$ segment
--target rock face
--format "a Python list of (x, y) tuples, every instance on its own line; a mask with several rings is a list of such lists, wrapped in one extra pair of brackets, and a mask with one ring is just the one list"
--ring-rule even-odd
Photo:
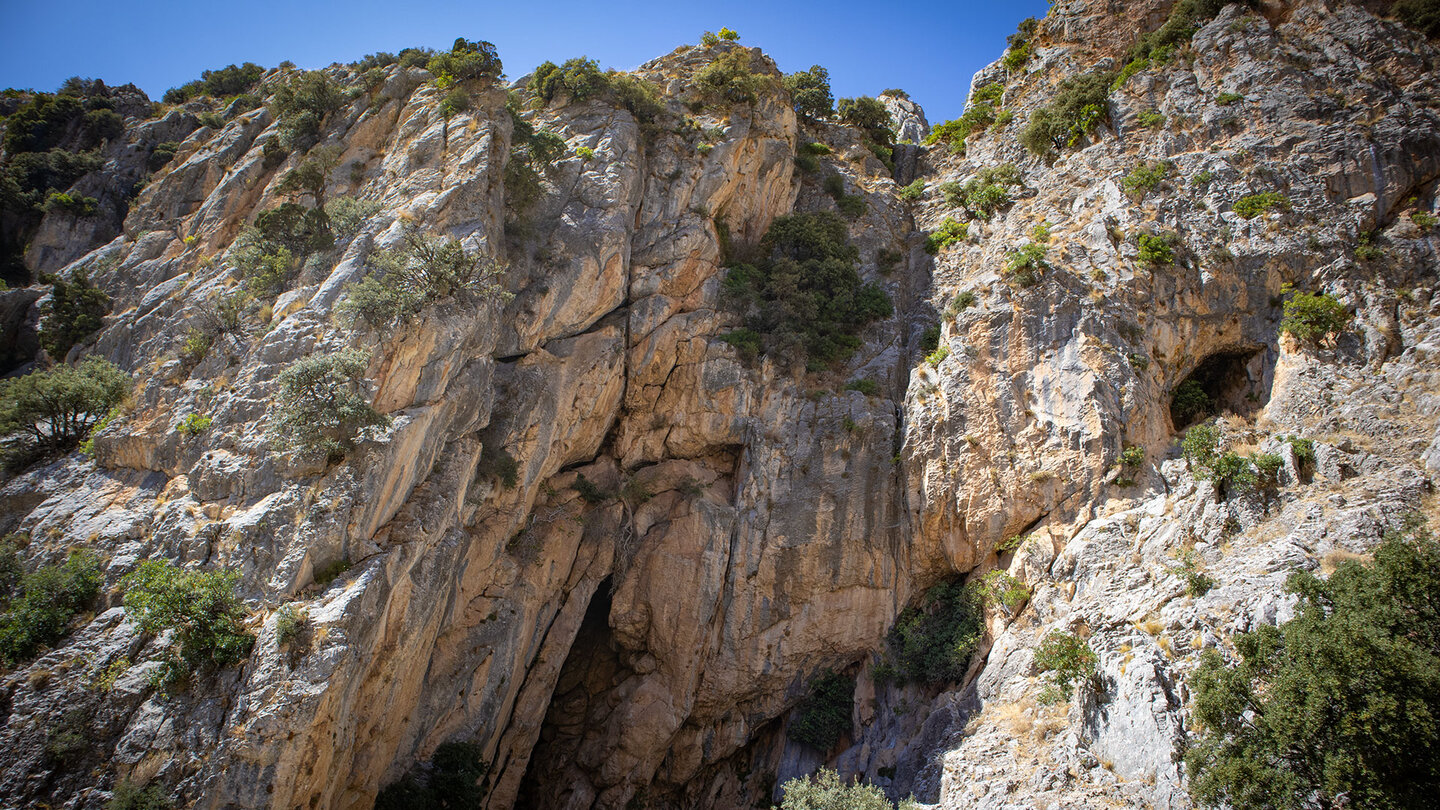
[[(286, 199), (280, 179), (302, 159), (266, 160), (281, 127), (263, 106), (194, 132), (133, 203), (120, 236), (74, 261), (111, 295), (113, 313), (89, 348), (136, 374), (134, 407), (95, 436), (93, 458), (76, 454), (27, 469), (0, 488), (0, 530), (28, 532), (32, 565), (84, 544), (105, 554), (107, 590), (92, 621), (3, 680), (0, 793), (5, 803), (102, 807), (118, 780), (158, 784), (196, 808), (361, 808), (451, 740), (483, 749), (487, 808), (733, 807), (771, 802), (778, 783), (828, 762), (904, 796), (944, 806), (1190, 806), (1172, 752), (1186, 737), (1187, 676), (1201, 651), (1290, 610), (1278, 586), (1290, 569), (1365, 550), (1407, 510), (1435, 511), (1432, 478), (1440, 464), (1440, 302), (1429, 213), (1440, 162), (1433, 47), (1358, 7), (1303, 3), (1225, 8), (1171, 62), (1137, 73), (1110, 95), (1107, 123), (1050, 162), (1028, 154), (1015, 135), (1064, 77), (1113, 63), (1129, 42), (1104, 3), (1057, 3), (1037, 34), (1034, 59), (1002, 80), (1012, 121), (971, 136), (962, 156), (938, 145), (922, 152), (928, 195), (910, 204), (854, 131), (828, 123), (803, 131), (781, 90), (764, 90), (754, 103), (694, 104), (694, 75), (722, 53), (737, 50), (765, 78), (779, 76), (765, 56), (732, 44), (678, 49), (637, 71), (661, 90), (662, 115), (640, 117), (606, 98), (560, 99), (522, 116), (566, 142), (532, 208), (517, 207), (515, 124), (502, 89), (473, 88), (470, 109), (447, 117), (427, 71), (391, 66), (382, 78), (337, 66), (326, 72), (354, 95), (324, 119), (319, 142), (339, 148), (325, 194), (371, 202), (374, 212), (194, 363), (176, 352), (241, 277), (231, 246), (244, 225)], [(896, 307), (843, 366), (809, 374), (774, 356), (747, 363), (722, 336), (739, 325), (721, 297), (727, 253), (753, 247), (779, 215), (836, 208), (821, 181), (832, 173), (866, 206), (847, 220), (864, 280), (881, 283)], [(145, 557), (237, 571), (258, 641), (248, 660), (167, 697), (148, 684), (169, 639), (140, 633), (113, 587)], [(999, 568), (1028, 585), (1028, 603), (987, 614), (987, 637), (965, 681), (944, 689), (871, 681), (894, 619), (932, 584)], [(391, 331), (348, 327), (335, 311), (348, 288), (413, 225), (505, 265), (505, 303), (443, 301)], [(353, 347), (369, 353), (369, 396), (391, 422), (337, 464), (276, 448), (267, 434), (281, 371), (302, 357)], [(1224, 498), (1176, 458), (1170, 393), (1194, 377), (1222, 409), (1225, 445), (1279, 452), (1287, 462), (1276, 492)], [(821, 754), (786, 738), (791, 711), (825, 669), (858, 673), (854, 732)], [(1100, 686), (1068, 705), (1039, 706), (1033, 649), (1050, 628), (1080, 631), (1100, 657)], [(923, 234), (958, 212), (935, 187), (1010, 162), (1022, 178), (1011, 203), (930, 258)], [(1278, 337), (1282, 285), (1333, 293), (1358, 315), (1350, 331), (1320, 347)], [(45, 751), (61, 722), (81, 722), (92, 747), (61, 765)], [(1003, 268), (1024, 242), (1046, 251), (1035, 285), (1021, 286)], [(886, 95), (902, 139), (922, 141), (929, 128), (918, 105)], [(305, 611), (304, 642), (281, 645), (274, 615), (285, 604)], [(1280, 192), (1289, 204), (1247, 220), (1232, 209), (1243, 195)], [(1138, 236), (1173, 232), (1173, 263), (1144, 262)], [(1142, 191), (1124, 180), (1139, 164), (1165, 160), (1164, 180)], [(795, 166), (801, 139), (832, 147), (815, 174)], [(1186, 595), (1183, 558), (1216, 580), (1208, 594)], [(1315, 469), (1301, 468), (1283, 435), (1315, 441)], [(197, 436), (176, 429), (190, 413), (214, 420)], [(928, 355), (921, 335), (938, 321), (942, 351)], [(1119, 466), (1128, 446), (1144, 449), (1140, 467)], [(1137, 4), (1155, 29), (1166, 7)], [(118, 671), (108, 692), (89, 685)]]

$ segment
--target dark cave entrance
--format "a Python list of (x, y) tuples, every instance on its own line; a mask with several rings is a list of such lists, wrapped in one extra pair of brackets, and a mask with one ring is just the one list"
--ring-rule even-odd
[(542, 810), (569, 805), (574, 794), (591, 790), (585, 775), (594, 772), (603, 762), (603, 752), (596, 751), (592, 744), (608, 734), (607, 719), (615, 701), (607, 700), (610, 692), (631, 674), (614, 641), (609, 621), (612, 604), (612, 578), (606, 576), (593, 595), (559, 675), (538, 739), (533, 750), (514, 805), (515, 810)]
[(1268, 403), (1273, 375), (1273, 361), (1262, 347), (1221, 352), (1209, 355), (1171, 391), (1170, 414), (1173, 427), (1178, 431), (1214, 415), (1229, 412), (1245, 417), (1251, 416)]

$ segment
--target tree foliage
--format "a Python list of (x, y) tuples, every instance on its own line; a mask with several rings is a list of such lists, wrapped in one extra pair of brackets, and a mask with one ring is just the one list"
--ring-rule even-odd
[(11, 587), (15, 597), (0, 592), (0, 607), (5, 608), (0, 615), (0, 662), (9, 667), (34, 656), (42, 647), (53, 643), (65, 634), (73, 617), (91, 603), (98, 592), (102, 579), (99, 560), (92, 552), (76, 552), (62, 564), (44, 566), (31, 573), (22, 575)]
[(927, 592), (921, 605), (902, 612), (888, 636), (888, 646), (894, 657), (894, 666), (906, 680), (929, 684), (951, 683), (962, 679), (969, 665), (969, 661), (983, 634), (983, 616), (977, 591), (958, 582), (936, 585)]
[(1343, 563), (1327, 581), (1303, 571), (1290, 575), (1285, 589), (1299, 597), (1295, 618), (1278, 628), (1269, 625), (1234, 638), (1239, 660), (1227, 663), (1217, 651), (1208, 650), (1190, 683), (1195, 695), (1193, 713), (1201, 731), (1185, 754), (1192, 794), (1203, 805), (1241, 810), (1359, 807), (1387, 810), (1429, 806), (1440, 787), (1440, 546), (1427, 530), (1412, 527), (1410, 536), (1391, 531), (1375, 553), (1374, 564), (1366, 568), (1353, 561)]
[(1344, 331), (1352, 316), (1345, 306), (1329, 294), (1298, 292), (1285, 301), (1280, 330), (1306, 342), (1317, 342), (1330, 335)]
[(478, 253), (466, 251), (460, 241), (427, 236), (415, 229), (406, 231), (398, 248), (379, 251), (371, 256), (370, 263), (374, 272), (349, 288), (347, 297), (339, 305), (340, 315), (353, 323), (361, 319), (375, 329), (393, 328), (434, 303), (451, 298), (469, 304), (504, 300), (509, 297), (500, 282), (503, 271), (494, 261)]
[(1069, 632), (1057, 629), (1050, 631), (1042, 641), (1034, 656), (1034, 665), (1039, 672), (1049, 673), (1053, 686), (1062, 697), (1068, 700), (1072, 695), (1076, 684), (1084, 684), (1093, 676), (1098, 660), (1096, 655), (1085, 640)]
[(694, 81), (702, 99), (706, 102), (721, 105), (748, 104), (756, 101), (761, 93), (774, 88), (773, 78), (755, 72), (752, 52), (744, 48), (737, 48), (720, 54), (695, 74)]
[(104, 316), (109, 312), (109, 297), (91, 283), (84, 271), (76, 271), (69, 282), (59, 275), (43, 278), (51, 287), (50, 297), (40, 305), (41, 321), (38, 338), (48, 354), (57, 361), (64, 360), (71, 348), (102, 328)]
[(86, 437), (95, 424), (124, 399), (130, 388), (130, 377), (115, 366), (100, 357), (88, 357), (77, 366), (61, 365), (46, 371), (37, 371), (18, 377), (0, 381), (0, 435), (17, 437), (31, 449), (62, 449), (72, 447)]
[(1058, 91), (1051, 103), (1032, 112), (1030, 120), (1020, 136), (1022, 144), (1034, 154), (1044, 156), (1065, 148), (1075, 146), (1097, 126), (1109, 119), (1108, 104), (1109, 88), (1113, 77), (1110, 73), (1095, 71), (1067, 78), (1060, 83)]
[(814, 65), (808, 70), (789, 74), (784, 77), (784, 87), (791, 97), (791, 102), (796, 112), (808, 119), (815, 120), (826, 119), (834, 115), (834, 101), (831, 91), (828, 70), (821, 65)]
[(828, 670), (811, 682), (809, 695), (796, 706), (794, 717), (787, 732), (790, 738), (824, 751), (831, 749), (842, 736), (850, 732), (852, 725), (853, 697), (856, 680)]
[(279, 142), (285, 150), (307, 149), (316, 142), (324, 119), (331, 112), (340, 108), (348, 98), (343, 89), (323, 71), (302, 71), (294, 74), (278, 86), (269, 104), (271, 114), (279, 123)]
[(812, 212), (777, 218), (761, 242), (761, 259), (754, 263), (731, 266), (724, 285), (727, 303), (744, 317), (746, 327), (762, 335), (765, 353), (777, 356), (805, 357), (814, 368), (845, 360), (861, 345), (860, 332), (869, 323), (892, 314), (892, 304), (879, 284), (862, 282), (857, 270), (858, 250), (850, 244), (844, 220), (832, 212)]
[(797, 777), (787, 781), (782, 787), (783, 799), (779, 810), (893, 810), (893, 806), (881, 789), (872, 785), (858, 784), (848, 784), (841, 781), (837, 772), (830, 769), (823, 768), (811, 778)]
[(244, 629), (245, 609), (236, 592), (240, 574), (232, 571), (185, 571), (163, 560), (145, 560), (123, 582), (125, 608), (145, 632), (156, 634), (173, 629), (178, 647), (169, 654), (160, 677), (166, 684), (175, 684), (195, 673), (227, 666), (247, 658), (255, 638)]
[(388, 424), (389, 420), (371, 407), (366, 395), (364, 375), (370, 359), (364, 352), (352, 349), (329, 354), (308, 356), (290, 365), (278, 377), (279, 386), (271, 431), (282, 444), (307, 450), (324, 451), (331, 460), (337, 460), (352, 448), (363, 430)]
[(503, 65), (495, 45), (487, 41), (472, 41), (457, 37), (450, 51), (437, 54), (430, 58), (426, 66), (429, 71), (439, 77), (447, 77), (454, 81), (479, 80), (488, 85), (497, 81), (503, 74)]

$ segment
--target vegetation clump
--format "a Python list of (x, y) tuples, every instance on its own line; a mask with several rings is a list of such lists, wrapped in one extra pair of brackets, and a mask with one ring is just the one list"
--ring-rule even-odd
[(1061, 82), (1057, 93), (1051, 103), (1032, 112), (1030, 119), (1020, 136), (1021, 143), (1033, 154), (1043, 157), (1050, 156), (1056, 151), (1079, 144), (1095, 127), (1109, 119), (1108, 98), (1112, 74), (1096, 71), (1069, 77)]
[[(822, 768), (811, 777), (796, 777), (785, 782), (781, 788), (783, 795), (780, 810), (894, 810), (894, 806), (879, 787), (863, 784), (849, 784), (841, 781), (837, 772), (832, 769)], [(901, 804), (905, 807), (910, 807), (914, 804), (908, 801)]]
[(1153, 267), (1175, 263), (1175, 254), (1174, 250), (1179, 241), (1178, 235), (1168, 232), (1154, 234), (1140, 234), (1137, 238), (1138, 248), (1136, 257), (1139, 262)]
[(790, 96), (792, 105), (798, 114), (808, 120), (815, 121), (827, 119), (834, 115), (834, 102), (827, 69), (819, 65), (813, 65), (809, 70), (788, 74), (783, 78), (783, 86)]
[(1134, 167), (1121, 181), (1122, 188), (1129, 194), (1140, 197), (1159, 186), (1166, 178), (1174, 167), (1169, 161), (1150, 161)]
[(977, 593), (958, 582), (936, 585), (926, 593), (922, 605), (906, 609), (897, 620), (888, 637), (888, 646), (894, 661), (893, 667), (903, 679), (928, 684), (944, 684), (960, 680), (968, 667), (970, 658), (983, 634), (983, 622)]
[(64, 360), (70, 349), (96, 332), (103, 326), (103, 318), (109, 311), (109, 297), (94, 285), (83, 270), (76, 270), (69, 281), (58, 275), (45, 276), (43, 280), (51, 286), (49, 297), (40, 304), (41, 322), (39, 332), (40, 344), (54, 360)]
[(438, 53), (429, 59), (425, 68), (438, 77), (456, 82), (480, 81), (486, 86), (493, 85), (503, 73), (503, 65), (494, 44), (486, 41), (472, 41), (457, 37), (450, 51)]
[(1098, 658), (1085, 640), (1070, 632), (1056, 629), (1050, 631), (1042, 641), (1034, 656), (1034, 664), (1037, 671), (1050, 674), (1050, 681), (1045, 698), (1069, 700), (1073, 696), (1075, 686), (1087, 684), (1095, 674)]
[(490, 768), (483, 758), (483, 747), (478, 744), (466, 742), (448, 742), (440, 745), (426, 765), (418, 767), (400, 780), (382, 789), (376, 798), (375, 810), (444, 810), (479, 807), (484, 800), (485, 792), (480, 782)]
[(1246, 219), (1251, 219), (1274, 210), (1286, 210), (1289, 206), (1289, 199), (1279, 192), (1270, 191), (1243, 196), (1236, 200), (1231, 209), (1238, 215)]
[(1297, 292), (1285, 301), (1280, 330), (1291, 335), (1304, 342), (1316, 343), (1327, 337), (1344, 331), (1352, 317), (1347, 308), (1332, 296), (1324, 293)]
[(37, 452), (69, 449), (84, 440), (95, 426), (129, 394), (131, 381), (126, 373), (102, 358), (90, 356), (76, 366), (63, 365), (0, 381), (0, 436), (5, 437), (10, 452), (27, 459)]
[(1246, 810), (1348, 806), (1382, 808), (1420, 807), (1431, 803), (1440, 776), (1440, 706), (1440, 546), (1427, 530), (1411, 525), (1409, 535), (1389, 531), (1368, 568), (1354, 561), (1343, 562), (1327, 580), (1299, 570), (1287, 579), (1285, 589), (1299, 598), (1295, 618), (1277, 628), (1261, 623), (1256, 631), (1234, 637), (1238, 657), (1228, 663), (1217, 650), (1206, 650), (1192, 679), (1193, 715), (1200, 730), (1184, 754), (1192, 795), (1201, 805)]
[(960, 207), (973, 219), (988, 221), (1002, 209), (1011, 204), (1012, 200), (1010, 189), (1020, 187), (1022, 183), (1021, 175), (1013, 164), (1006, 163), (982, 169), (962, 185), (952, 181), (941, 185), (940, 189), (948, 205)]
[(278, 86), (269, 103), (270, 112), (279, 123), (278, 145), (280, 153), (270, 152), (283, 158), (283, 153), (298, 150), (306, 150), (318, 140), (320, 129), (326, 116), (343, 105), (347, 97), (343, 89), (323, 71), (302, 71), (292, 75)]
[(339, 316), (353, 324), (362, 320), (376, 330), (392, 328), (411, 319), (427, 307), (448, 299), (471, 304), (506, 300), (510, 296), (500, 284), (503, 272), (495, 262), (475, 252), (467, 251), (459, 240), (430, 237), (412, 228), (405, 233), (398, 248), (377, 251), (369, 260), (374, 272), (348, 288), (347, 296), (338, 307)]
[(936, 230), (927, 236), (925, 248), (927, 252), (933, 255), (937, 254), (953, 245), (962, 243), (968, 239), (968, 229), (969, 223), (958, 221), (951, 217), (947, 216)]
[(234, 97), (251, 91), (264, 75), (265, 69), (259, 65), (247, 61), (242, 65), (231, 64), (223, 68), (203, 71), (200, 79), (167, 90), (161, 100), (167, 104), (181, 104), (193, 98), (201, 96), (210, 96), (216, 98)]
[(822, 368), (848, 358), (861, 344), (860, 333), (865, 326), (892, 313), (891, 301), (879, 284), (862, 282), (857, 270), (858, 251), (849, 241), (845, 222), (833, 212), (812, 212), (776, 218), (760, 245), (758, 261), (732, 265), (723, 284), (726, 302), (745, 319), (745, 327), (759, 336), (765, 354), (806, 359), (811, 368)]
[(754, 68), (754, 58), (751, 50), (740, 48), (721, 53), (694, 75), (694, 82), (702, 102), (725, 106), (754, 103), (762, 93), (773, 90), (776, 84), (771, 77), (757, 73)]
[(827, 670), (812, 682), (807, 697), (797, 705), (794, 718), (787, 729), (790, 738), (823, 751), (833, 748), (840, 738), (851, 731), (852, 701), (856, 680)]
[(889, 169), (893, 172), (894, 122), (887, 108), (878, 99), (863, 96), (856, 98), (841, 98), (837, 105), (840, 119), (843, 123), (854, 127), (860, 131), (862, 144), (868, 149)]
[(354, 448), (357, 439), (366, 429), (388, 425), (389, 419), (371, 408), (365, 393), (365, 372), (369, 362), (369, 356), (359, 350), (351, 349), (329, 354), (308, 356), (291, 364), (278, 377), (279, 390), (277, 394), (271, 432), (282, 445), (309, 451), (323, 451), (331, 461), (337, 461)]
[(1046, 257), (1048, 251), (1044, 244), (1036, 242), (1028, 242), (1017, 249), (1009, 252), (1005, 269), (1005, 276), (1007, 281), (1021, 288), (1033, 286), (1039, 282), (1039, 274), (1049, 267)]
[(173, 629), (178, 648), (171, 650), (165, 659), (158, 680), (168, 686), (175, 685), (198, 673), (225, 667), (246, 659), (255, 640), (244, 628), (245, 609), (236, 591), (240, 576), (236, 571), (184, 571), (165, 561), (152, 559), (144, 562), (123, 581), (125, 608), (146, 633), (157, 634)]
[(102, 580), (99, 558), (89, 552), (75, 552), (62, 564), (43, 566), (32, 573), (23, 573), (13, 545), (0, 543), (0, 570), (4, 580), (0, 583), (0, 662), (9, 668), (32, 657), (45, 646), (52, 644), (65, 635), (74, 616), (86, 608), (97, 594)]

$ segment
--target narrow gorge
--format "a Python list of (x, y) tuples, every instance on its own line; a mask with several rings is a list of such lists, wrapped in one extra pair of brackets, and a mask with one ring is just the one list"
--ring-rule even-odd
[[(139, 89), (79, 81), (56, 95), (8, 93), (5, 116), (1, 392), (15, 400), (25, 378), (106, 360), (124, 375), (81, 446), (27, 446), (37, 421), (3, 405), (8, 469), (0, 479), (0, 531), (16, 574), (0, 573), (8, 608), (0, 636), (20, 632), (23, 575), (91, 560), (93, 596), (50, 638), (0, 663), (0, 807), (99, 809), (142, 787), (166, 807), (344, 810), (413, 806), (448, 777), (485, 809), (772, 807), (787, 781), (827, 768), (923, 806), (1194, 808), (1195, 672), (1209, 650), (1236, 661), (1235, 637), (1298, 615), (1286, 577), (1369, 560), (1387, 532), (1440, 520), (1440, 298), (1436, 186), (1440, 171), (1440, 48), (1380, 3), (1058, 0), (973, 79), (964, 117), (935, 127), (904, 92), (816, 105), (813, 74), (783, 74), (761, 49), (713, 34), (622, 74), (576, 59), (506, 80), (488, 42), (327, 67), (258, 69), (238, 90), (198, 88), (154, 104)], [(1090, 666), (1073, 690), (1048, 661), (1056, 639), (1072, 639)], [(181, 572), (228, 572), (220, 582), (139, 598)], [(234, 619), (199, 659), (188, 646)]]

